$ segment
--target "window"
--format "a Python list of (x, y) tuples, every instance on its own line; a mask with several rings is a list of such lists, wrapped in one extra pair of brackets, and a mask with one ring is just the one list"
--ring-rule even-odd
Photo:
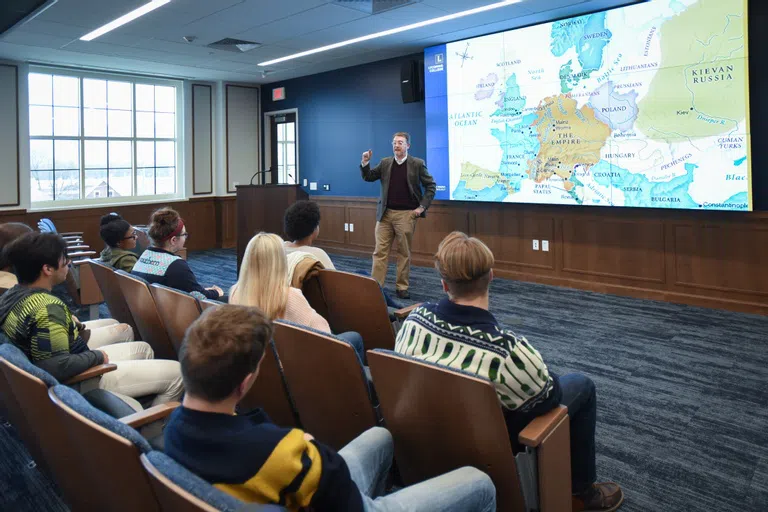
[(278, 183), (296, 183), (296, 168), (295, 157), (296, 153), (295, 132), (295, 122), (277, 123), (277, 156), (278, 178)]
[(179, 144), (179, 117), (177, 112), (179, 84), (169, 81), (94, 75), (89, 73), (73, 74), (62, 71), (29, 73), (29, 89), (31, 200), (39, 206), (66, 201), (92, 202), (147, 196), (172, 196), (176, 194)]

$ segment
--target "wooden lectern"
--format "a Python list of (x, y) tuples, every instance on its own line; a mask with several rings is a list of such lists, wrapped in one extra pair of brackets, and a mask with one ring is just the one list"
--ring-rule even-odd
[(236, 187), (237, 217), (237, 264), (238, 274), (246, 246), (252, 237), (257, 233), (261, 231), (278, 234), (283, 237), (283, 219), (285, 210), (296, 201), (308, 199), (308, 194), (298, 185), (276, 184), (272, 185), (240, 185)]

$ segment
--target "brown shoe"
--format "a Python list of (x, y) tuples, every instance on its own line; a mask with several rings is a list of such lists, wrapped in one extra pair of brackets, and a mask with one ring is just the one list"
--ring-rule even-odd
[(410, 295), (408, 290), (406, 289), (404, 290), (396, 290), (396, 294), (398, 298), (403, 299), (410, 299)]
[(613, 482), (604, 482), (594, 484), (583, 493), (573, 496), (572, 503), (572, 508), (573, 512), (612, 512), (618, 509), (622, 505), (624, 498), (623, 492), (619, 486)]

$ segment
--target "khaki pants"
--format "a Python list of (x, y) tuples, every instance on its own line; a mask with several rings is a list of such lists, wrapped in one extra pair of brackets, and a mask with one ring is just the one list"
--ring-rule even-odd
[(117, 364), (117, 369), (101, 376), (98, 383), (99, 388), (114, 392), (123, 398), (130, 397), (126, 401), (136, 410), (142, 410), (139, 403), (131, 399), (150, 395), (156, 395), (151, 405), (180, 400), (183, 390), (183, 386), (179, 362), (168, 360), (154, 360), (154, 352), (148, 343), (133, 340), (133, 332), (130, 326), (122, 324), (112, 319), (85, 322), (85, 326), (91, 329), (91, 336), (88, 343), (89, 349), (105, 351), (109, 358), (109, 362)]
[(385, 282), (388, 265), (388, 258), (393, 242), (397, 241), (397, 267), (396, 290), (408, 290), (411, 258), (411, 245), (417, 219), (412, 217), (412, 210), (401, 211), (386, 209), (382, 219), (376, 225), (375, 231), (376, 243), (373, 259), (372, 277), (383, 287)]
[(101, 319), (85, 322), (83, 325), (92, 332), (88, 341), (88, 347), (92, 350), (98, 349), (103, 346), (118, 343), (134, 341), (134, 334), (132, 329), (129, 325), (120, 323), (116, 320), (112, 319)]

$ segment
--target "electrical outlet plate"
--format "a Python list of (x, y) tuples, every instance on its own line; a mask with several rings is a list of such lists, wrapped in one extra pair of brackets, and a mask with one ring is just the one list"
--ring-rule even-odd
[(349, 231), (349, 223), (345, 223), (344, 226), (344, 232)]
[(326, 191), (330, 191), (330, 184), (323, 184), (323, 190)]
[(317, 190), (317, 182), (310, 182), (310, 190), (315, 191)]
[(351, 223), (349, 225), (349, 230), (350, 232), (354, 232), (354, 225), (355, 224)]
[(549, 241), (547, 240), (542, 240), (541, 245), (542, 251), (547, 252), (549, 251)]
[(534, 252), (539, 250), (539, 240), (535, 239), (534, 241), (533, 239), (533, 244), (532, 244)]
[(303, 186), (306, 187), (308, 186), (308, 181), (305, 177), (305, 179), (303, 179)]

